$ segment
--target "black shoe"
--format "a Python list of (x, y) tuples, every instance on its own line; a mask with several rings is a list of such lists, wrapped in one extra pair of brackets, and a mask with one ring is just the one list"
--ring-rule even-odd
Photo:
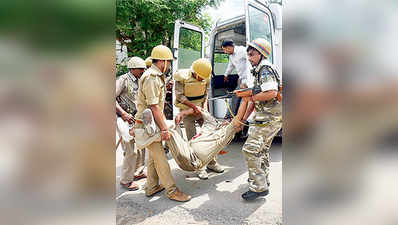
[(250, 191), (248, 191), (243, 194), (242, 193), (242, 198), (249, 201), (252, 200), (253, 200), (261, 196), (265, 196), (269, 194), (269, 190), (268, 190), (261, 192), (255, 192), (248, 190)]

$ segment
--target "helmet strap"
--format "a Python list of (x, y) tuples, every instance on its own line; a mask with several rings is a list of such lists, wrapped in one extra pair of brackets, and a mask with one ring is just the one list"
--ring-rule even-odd
[(260, 56), (261, 54), (260, 59), (261, 60), (259, 60), (257, 65), (256, 66), (256, 67), (260, 64), (264, 57), (261, 53)]
[(166, 71), (167, 66), (167, 62), (168, 61), (164, 60), (164, 64), (163, 73), (167, 72)]

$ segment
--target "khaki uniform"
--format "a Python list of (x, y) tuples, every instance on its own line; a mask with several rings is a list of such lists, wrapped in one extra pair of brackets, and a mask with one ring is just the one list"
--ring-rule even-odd
[[(161, 141), (156, 141), (147, 146), (149, 154), (147, 165), (147, 180), (145, 192), (148, 196), (150, 194), (159, 187), (159, 180), (164, 188), (166, 189), (166, 193), (169, 197), (176, 189), (175, 181), (172, 176), (169, 164), (163, 147)], [(158, 105), (163, 112), (165, 101), (165, 77), (161, 71), (153, 64), (142, 76), (139, 81), (139, 86), (137, 100), (137, 110), (136, 119), (142, 119), (143, 111), (151, 105)], [(144, 128), (143, 124), (138, 123), (134, 124), (136, 128)], [(136, 136), (137, 139), (141, 137)]]
[[(122, 139), (121, 143), (124, 153), (124, 157), (123, 161), (122, 170), (121, 183), (128, 183), (133, 181), (135, 176), (143, 173), (145, 165), (145, 149), (137, 150), (135, 147), (135, 140), (133, 139), (129, 142), (127, 142)], [(116, 81), (116, 96), (119, 97), (121, 105), (125, 105), (127, 112), (131, 114), (136, 110), (136, 95), (138, 88), (138, 79), (133, 75), (130, 72), (120, 76)]]
[(179, 126), (171, 130), (172, 137), (168, 143), (170, 152), (173, 157), (180, 168), (186, 171), (196, 171), (206, 166), (209, 162), (213, 160), (215, 156), (231, 142), (236, 132), (235, 129), (234, 123), (230, 123), (226, 125), (218, 123), (208, 112), (203, 112), (204, 124), (197, 137), (189, 141), (186, 141), (181, 134)]
[[(282, 104), (275, 98), (268, 101), (256, 101), (255, 104), (256, 116), (255, 114), (256, 126), (250, 127), (249, 136), (242, 149), (244, 155), (248, 163), (249, 177), (249, 190), (256, 192), (262, 192), (268, 190), (269, 158), (269, 149), (273, 139), (282, 127)], [(255, 79), (254, 86), (261, 86), (261, 91), (278, 90), (280, 80), (279, 75), (275, 74), (268, 68), (273, 66), (264, 58), (254, 70), (253, 73)]]
[[(176, 79), (175, 88), (176, 102), (175, 104), (179, 109), (184, 110), (189, 109), (189, 107), (182, 103), (186, 100), (188, 100), (194, 104), (202, 108), (208, 94), (209, 82), (206, 80), (199, 81), (193, 77), (191, 69), (182, 69), (178, 70), (174, 76), (175, 81)], [(184, 117), (183, 121), (188, 141), (192, 139), (196, 134), (195, 122), (198, 122), (202, 127), (203, 121), (201, 116), (189, 115)], [(209, 164), (212, 165), (216, 164), (216, 157), (214, 160), (210, 161)]]

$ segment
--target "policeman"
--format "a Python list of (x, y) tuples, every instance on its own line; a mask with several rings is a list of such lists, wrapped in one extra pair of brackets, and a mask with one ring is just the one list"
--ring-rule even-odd
[[(212, 67), (209, 61), (205, 58), (201, 58), (193, 62), (193, 63), (190, 69), (180, 69), (174, 74), (175, 86), (176, 103), (174, 104), (181, 110), (185, 110), (191, 108), (193, 109), (195, 113), (184, 117), (183, 121), (187, 136), (188, 141), (192, 139), (196, 134), (195, 121), (202, 125), (203, 121), (200, 109), (206, 107), (206, 101), (209, 85), (209, 79)], [(218, 173), (224, 172), (224, 170), (216, 161), (215, 157), (207, 166), (208, 169)], [(200, 179), (208, 179), (208, 175), (206, 171), (206, 167), (202, 167), (202, 169), (195, 172)]]
[[(133, 125), (134, 115), (136, 111), (136, 95), (138, 88), (138, 80), (141, 76), (146, 68), (144, 60), (138, 57), (133, 57), (128, 61), (127, 65), (129, 72), (118, 77), (116, 81), (116, 109), (117, 115), (121, 117), (125, 121)], [(133, 138), (129, 143), (123, 140), (121, 142), (124, 153), (124, 158), (122, 168), (122, 174), (120, 184), (128, 190), (138, 190), (138, 185), (132, 181), (139, 179), (145, 178), (144, 170), (145, 154), (145, 149), (139, 150), (135, 150), (135, 142)]]
[(147, 57), (145, 60), (146, 68), (147, 68), (151, 67), (152, 63), (152, 58), (151, 57)]
[(268, 179), (269, 169), (269, 149), (274, 137), (282, 127), (282, 109), (280, 92), (281, 88), (281, 80), (273, 65), (267, 60), (271, 53), (271, 47), (268, 41), (262, 38), (258, 38), (251, 42), (247, 49), (248, 58), (253, 67), (252, 72), (255, 80), (253, 89), (246, 91), (235, 91), (236, 95), (240, 97), (247, 97), (254, 103), (254, 107), (250, 110), (249, 115), (255, 107), (256, 112), (255, 117), (255, 126), (252, 128), (248, 138), (243, 146), (242, 150), (248, 165), (249, 177), (249, 191), (242, 194), (242, 198), (246, 200), (253, 200), (260, 196), (266, 196), (269, 192), (269, 183)]
[[(144, 123), (138, 119), (142, 119), (144, 110), (149, 108), (152, 112), (156, 124), (161, 131), (161, 139), (165, 141), (170, 140), (170, 135), (165, 122), (165, 117), (163, 112), (165, 103), (166, 85), (165, 86), (166, 74), (169, 72), (173, 58), (171, 50), (167, 47), (162, 45), (158, 45), (151, 51), (152, 65), (144, 73), (139, 81), (136, 122), (135, 128), (144, 128)], [(150, 197), (166, 188), (166, 194), (169, 199), (182, 202), (191, 200), (191, 196), (185, 194), (178, 190), (171, 174), (171, 172), (165, 152), (161, 142), (154, 142), (147, 147), (149, 155), (147, 165), (147, 179), (145, 191), (146, 196)], [(137, 140), (141, 136), (136, 136)]]

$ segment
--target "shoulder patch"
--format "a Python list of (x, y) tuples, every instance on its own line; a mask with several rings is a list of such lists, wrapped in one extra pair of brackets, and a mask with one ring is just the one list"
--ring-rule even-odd
[(174, 80), (182, 82), (185, 80), (189, 79), (191, 76), (190, 70), (188, 69), (181, 69), (179, 70), (175, 73), (173, 77), (174, 77)]
[(259, 75), (264, 78), (269, 77), (267, 76), (273, 75), (273, 72), (269, 66), (263, 66), (260, 70)]

